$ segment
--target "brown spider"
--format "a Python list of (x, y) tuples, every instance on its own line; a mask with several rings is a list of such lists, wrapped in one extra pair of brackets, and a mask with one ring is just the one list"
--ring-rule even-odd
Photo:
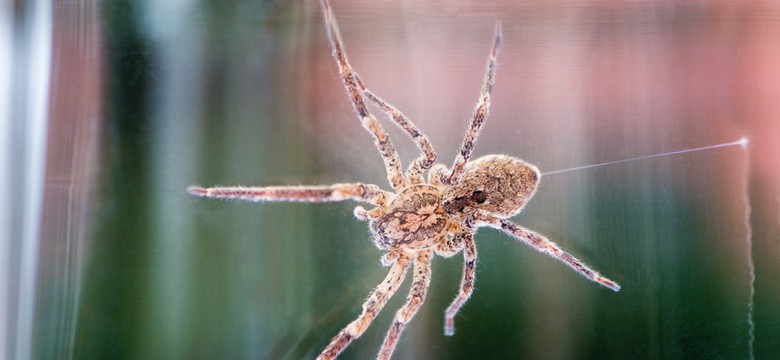
[[(377, 207), (370, 210), (357, 206), (354, 213), (358, 219), (368, 221), (375, 245), (386, 253), (381, 259), (383, 266), (391, 266), (388, 275), (370, 294), (359, 317), (338, 333), (317, 358), (334, 359), (355, 339), (361, 336), (402, 282), (410, 265), (414, 265), (413, 284), (406, 302), (397, 313), (378, 355), (377, 359), (390, 359), (405, 326), (416, 313), (424, 301), (430, 282), (431, 258), (434, 254), (450, 257), (463, 250), (464, 266), (459, 293), (445, 311), (444, 334), (451, 337), (454, 333), (454, 317), (473, 292), (477, 254), (473, 234), (481, 226), (493, 227), (541, 252), (556, 258), (590, 280), (616, 291), (621, 288), (618, 284), (604, 277), (542, 235), (505, 220), (520, 212), (535, 192), (541, 175), (536, 167), (519, 159), (503, 155), (488, 155), (469, 162), (476, 139), (487, 116), (496, 68), (496, 57), (501, 41), (501, 24), (497, 23), (481, 94), (465, 137), (451, 170), (440, 164), (435, 165), (436, 155), (429, 141), (407, 117), (367, 89), (350, 65), (343, 47), (337, 24), (328, 0), (321, 0), (329, 40), (343, 81), (364, 128), (371, 134), (384, 162), (389, 180), (395, 192), (384, 191), (375, 185), (358, 183), (320, 186), (241, 187), (190, 187), (186, 190), (195, 196), (253, 201), (321, 202), (351, 200), (368, 203)], [(383, 111), (414, 140), (423, 154), (403, 172), (399, 157), (388, 135), (368, 109), (365, 99)], [(428, 173), (428, 183), (422, 178)]]

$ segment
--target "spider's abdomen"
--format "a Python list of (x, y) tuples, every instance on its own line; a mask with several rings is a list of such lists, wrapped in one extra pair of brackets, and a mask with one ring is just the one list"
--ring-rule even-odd
[(412, 249), (423, 249), (433, 246), (437, 240), (444, 235), (447, 222), (445, 211), (442, 205), (439, 189), (429, 185), (415, 185), (405, 189), (389, 204), (381, 217), (371, 221), (370, 228), (374, 236), (374, 243), (381, 249), (392, 249), (402, 247)]

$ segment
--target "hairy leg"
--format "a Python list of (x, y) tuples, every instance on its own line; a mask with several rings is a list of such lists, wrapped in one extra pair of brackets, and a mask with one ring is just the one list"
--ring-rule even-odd
[(445, 165), (441, 164), (435, 164), (431, 169), (428, 176), (428, 181), (431, 185), (438, 186), (447, 185), (443, 181), (447, 179), (449, 171)]
[(399, 253), (395, 259), (388, 274), (384, 280), (377, 286), (364, 303), (362, 312), (359, 317), (339, 332), (331, 341), (317, 358), (319, 360), (327, 360), (334, 359), (355, 339), (361, 336), (390, 298), (395, 293), (402, 282), (410, 261), (410, 256), (404, 253)]
[(473, 113), (471, 122), (464, 139), (459, 153), (454, 162), (451, 173), (448, 178), (442, 179), (445, 183), (452, 185), (457, 184), (465, 169), (466, 165), (473, 151), (473, 148), (480, 131), (481, 127), (488, 115), (490, 103), (490, 99), (494, 84), (496, 68), (496, 58), (501, 42), (502, 34), (501, 27), (501, 23), (497, 21), (495, 31), (495, 36), (488, 62), (480, 98)]
[(261, 187), (216, 187), (206, 188), (195, 186), (188, 187), (187, 192), (196, 196), (224, 199), (233, 199), (249, 201), (294, 202), (326, 202), (350, 200), (365, 202), (375, 205), (383, 205), (394, 195), (382, 190), (376, 185), (355, 183), (353, 184), (337, 184), (326, 186), (283, 186)]
[(402, 113), (398, 109), (387, 103), (365, 87), (360, 78), (356, 76), (356, 80), (366, 98), (373, 103), (410, 136), (422, 153), (422, 155), (411, 163), (406, 173), (409, 181), (413, 184), (419, 184), (423, 182), (422, 177), (434, 164), (437, 156), (428, 138)]
[(600, 284), (614, 291), (619, 291), (620, 287), (617, 283), (603, 276), (567, 252), (562, 250), (559, 246), (548, 239), (543, 235), (527, 229), (504, 219), (497, 218), (489, 215), (480, 214), (477, 219), (488, 226), (495, 228), (521, 241), (540, 252), (545, 253), (559, 260), (583, 276), (592, 281)]
[(389, 360), (394, 351), (404, 327), (415, 315), (425, 300), (427, 291), (430, 284), (431, 264), (430, 264), (432, 253), (431, 251), (425, 251), (418, 254), (414, 265), (413, 284), (405, 304), (396, 314), (394, 321), (388, 332), (378, 355), (376, 359), (385, 360)]
[(463, 235), (458, 235), (453, 237), (449, 240), (438, 243), (435, 250), (437, 255), (448, 258), (453, 256), (462, 250), (464, 246), (463, 239)]
[(364, 128), (372, 135), (374, 142), (383, 158), (389, 181), (394, 189), (401, 189), (406, 183), (404, 178), (400, 158), (391, 141), (388, 134), (381, 126), (377, 120), (368, 110), (363, 97), (363, 93), (357, 83), (357, 77), (350, 65), (343, 47), (337, 23), (328, 0), (321, 0), (324, 15), (328, 34), (334, 57), (338, 64), (341, 77), (349, 94), (351, 100)]
[(445, 311), (445, 317), (444, 332), (445, 336), (453, 336), (455, 331), (454, 322), (454, 317), (465, 303), (470, 297), (473, 291), (475, 279), (475, 270), (477, 257), (476, 246), (473, 237), (472, 229), (468, 229), (469, 233), (464, 233), (462, 237), (464, 246), (463, 250), (464, 256), (464, 262), (463, 273), (459, 293)]

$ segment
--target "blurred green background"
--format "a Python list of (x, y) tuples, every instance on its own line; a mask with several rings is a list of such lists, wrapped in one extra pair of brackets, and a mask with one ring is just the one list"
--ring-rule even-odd
[[(780, 265), (780, 147), (776, 88), (780, 5), (757, 2), (528, 2), (332, 1), (351, 60), (367, 86), (408, 115), (430, 137), (442, 163), (451, 164), (477, 98), (495, 20), (503, 20), (504, 36), (491, 112), (475, 154), (502, 153), (523, 158), (546, 171), (734, 141), (748, 135), (752, 142), (749, 150), (733, 147), (546, 176), (536, 196), (514, 221), (542, 233), (623, 287), (617, 294), (584, 279), (561, 264), (497, 232), (483, 228), (477, 235), (479, 258), (475, 293), (456, 318), (456, 336), (443, 337), (443, 311), (457, 292), (462, 260), (435, 258), (429, 298), (401, 338), (397, 359), (711, 359), (780, 358)], [(35, 358), (179, 359), (314, 358), (337, 332), (358, 315), (362, 301), (385, 274), (365, 225), (352, 217), (353, 203), (317, 204), (249, 203), (195, 199), (184, 192), (188, 185), (283, 185), (367, 182), (389, 189), (380, 157), (354, 115), (332, 62), (318, 1), (105, 1), (55, 2), (52, 8), (53, 46), (44, 212), (31, 343)], [(366, 333), (344, 352), (343, 359), (372, 359), (409, 287), (408, 279)], [(385, 121), (405, 164), (417, 157), (415, 145)]]

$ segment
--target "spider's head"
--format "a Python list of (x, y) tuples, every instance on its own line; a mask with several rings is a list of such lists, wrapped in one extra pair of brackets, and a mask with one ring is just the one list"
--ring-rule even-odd
[(502, 218), (507, 218), (520, 212), (527, 202), (535, 192), (541, 175), (536, 167), (519, 159), (503, 155), (488, 155), (479, 158), (469, 163), (459, 183), (444, 191), (442, 198), (445, 211), (451, 214), (464, 213), (470, 213), (475, 210), (483, 210)]

